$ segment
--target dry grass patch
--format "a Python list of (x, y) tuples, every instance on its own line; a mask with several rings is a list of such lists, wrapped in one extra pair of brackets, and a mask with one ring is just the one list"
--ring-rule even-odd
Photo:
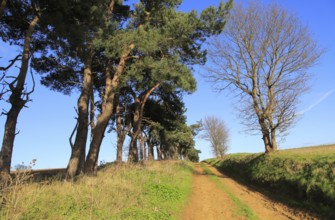
[(16, 202), (14, 212), (12, 205), (8, 204), (3, 205), (0, 214), (0, 219), (113, 219), (176, 219), (190, 191), (191, 183), (191, 171), (188, 165), (182, 162), (152, 162), (139, 165), (113, 165), (106, 168), (99, 172), (97, 177), (83, 177), (74, 183), (59, 181), (55, 181), (48, 185), (44, 185), (37, 183), (31, 183), (19, 188), (11, 189), (21, 195)]

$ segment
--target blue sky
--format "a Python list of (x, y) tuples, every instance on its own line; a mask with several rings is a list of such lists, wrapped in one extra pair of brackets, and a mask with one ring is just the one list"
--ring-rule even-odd
[[(305, 1), (279, 0), (277, 2), (299, 17), (303, 23), (307, 25), (315, 38), (326, 51), (318, 65), (310, 69), (314, 76), (311, 82), (312, 88), (307, 94), (303, 95), (297, 109), (301, 114), (295, 126), (290, 130), (285, 142), (279, 144), (280, 149), (323, 144), (335, 143), (335, 73), (334, 69), (335, 63), (335, 12), (335, 1), (329, 0), (322, 0), (317, 2), (309, 0)], [(13, 166), (22, 162), (28, 163), (33, 159), (37, 159), (36, 168), (66, 167), (70, 154), (69, 137), (75, 124), (75, 113), (74, 109), (79, 94), (74, 93), (70, 96), (66, 96), (59, 93), (50, 91), (37, 83), (35, 91), (32, 95), (33, 102), (28, 103), (29, 108), (23, 109), (20, 114), (17, 128), (20, 132), (16, 137), (12, 162)], [(184, 98), (186, 104), (188, 123), (192, 124), (206, 116), (213, 115), (220, 117), (225, 121), (230, 131), (230, 146), (229, 153), (242, 152), (262, 152), (264, 147), (260, 136), (256, 136), (245, 134), (233, 106), (235, 100), (226, 93), (215, 93), (210, 86), (200, 75), (202, 68), (195, 68), (195, 76), (198, 81), (198, 89), (195, 93)], [(115, 161), (115, 136), (107, 133), (100, 152), (100, 161)], [(180, 10), (188, 11), (193, 9), (200, 10), (210, 5), (218, 5), (220, 0), (209, 0), (205, 1), (195, 0), (184, 0)], [(14, 58), (20, 49), (0, 43), (0, 65), (6, 64), (6, 58)], [(208, 142), (196, 138), (196, 148), (202, 150), (201, 159), (212, 157)], [(0, 135), (3, 135), (5, 116), (0, 116)], [(0, 109), (8, 109), (8, 104), (0, 102)], [(12, 68), (12, 72), (17, 72), (18, 68)], [(31, 86), (31, 80), (28, 78), (28, 86)], [(270, 2), (264, 0), (261, 2)]]

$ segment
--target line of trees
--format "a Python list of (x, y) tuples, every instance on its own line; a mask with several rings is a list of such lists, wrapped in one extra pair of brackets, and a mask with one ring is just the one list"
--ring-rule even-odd
[[(132, 8), (121, 1), (115, 0), (1, 0), (0, 15), (0, 35), (1, 41), (21, 47), (23, 52), (11, 60), (8, 66), (1, 68), (1, 99), (9, 102), (11, 108), (3, 114), (7, 117), (0, 155), (0, 171), (5, 174), (10, 172), (11, 161), (18, 117), (22, 108), (26, 106), (34, 89), (28, 89), (26, 82), (29, 67), (42, 76), (41, 83), (51, 89), (68, 95), (75, 91), (79, 93), (77, 105), (77, 119), (74, 130), (70, 136), (71, 154), (67, 168), (67, 176), (69, 180), (79, 174), (95, 175), (101, 143), (107, 130), (117, 132), (117, 161), (121, 163), (125, 137), (130, 136), (128, 161), (152, 160), (156, 146), (158, 159), (181, 158), (196, 158), (198, 151), (194, 149), (193, 137), (197, 132), (199, 125), (186, 126), (185, 110), (182, 98), (183, 94), (195, 91), (196, 82), (192, 74), (192, 65), (206, 63), (206, 51), (201, 47), (207, 38), (222, 33), (233, 1), (222, 3), (217, 7), (210, 6), (198, 14), (195, 10), (188, 13), (177, 11), (182, 0), (140, 0)], [(12, 67), (17, 61), (21, 65), (19, 73), (14, 75)], [(85, 143), (89, 143), (88, 149)]]

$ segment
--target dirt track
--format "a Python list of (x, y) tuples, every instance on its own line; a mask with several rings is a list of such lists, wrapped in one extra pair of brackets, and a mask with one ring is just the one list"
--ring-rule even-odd
[[(236, 212), (236, 205), (223, 190), (218, 188), (214, 182), (210, 179), (208, 175), (205, 175), (199, 164), (197, 164), (194, 171), (193, 179), (192, 194), (185, 209), (182, 214), (181, 219), (186, 220), (215, 220), (246, 219), (241, 216), (237, 217)], [(284, 219), (315, 219), (315, 218), (307, 214), (288, 207), (278, 202), (273, 201), (261, 193), (253, 191), (242, 185), (230, 178), (222, 174), (212, 167), (208, 167), (215, 175), (219, 177), (222, 184), (241, 201), (252, 209), (259, 219), (269, 220)]]

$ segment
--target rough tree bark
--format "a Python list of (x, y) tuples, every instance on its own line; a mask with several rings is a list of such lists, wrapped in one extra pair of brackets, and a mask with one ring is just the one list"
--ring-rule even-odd
[(80, 96), (77, 103), (78, 109), (78, 117), (77, 121), (78, 125), (76, 132), (76, 137), (73, 146), (71, 146), (72, 150), (70, 159), (67, 168), (66, 175), (68, 179), (72, 179), (76, 175), (80, 174), (82, 171), (82, 165), (84, 162), (85, 158), (86, 144), (88, 135), (89, 115), (89, 104), (91, 92), (92, 82), (91, 61), (92, 63), (92, 53), (91, 51), (87, 57), (85, 64), (85, 67), (83, 71), (83, 84)]
[(85, 175), (96, 175), (95, 169), (98, 159), (100, 148), (104, 135), (106, 129), (109, 121), (113, 113), (113, 108), (114, 100), (120, 81), (120, 76), (123, 74), (127, 59), (129, 59), (129, 55), (136, 45), (130, 44), (125, 50), (122, 54), (119, 62), (113, 75), (113, 77), (111, 73), (111, 63), (107, 65), (106, 73), (105, 86), (106, 84), (105, 92), (102, 105), (102, 113), (98, 116), (94, 130), (92, 132), (92, 139), (89, 151), (86, 159), (85, 166)]
[[(85, 170), (85, 166), (86, 144), (88, 135), (89, 117), (89, 103), (91, 99), (93, 82), (91, 68), (93, 56), (94, 53), (93, 48), (89, 48), (89, 52), (86, 58), (84, 63), (85, 67), (83, 73), (83, 85), (82, 89), (81, 94), (78, 100), (78, 125), (75, 142), (72, 147), (72, 151), (71, 155), (67, 169), (67, 178), (72, 179), (74, 176), (86, 171)], [(113, 12), (115, 0), (110, 0), (108, 5), (107, 10), (106, 22), (109, 22)]]
[(3, 138), (2, 146), (0, 154), (0, 172), (4, 172), (6, 174), (10, 173), (11, 162), (13, 150), (14, 141), (16, 134), (16, 127), (19, 114), (22, 109), (29, 100), (29, 93), (24, 91), (24, 87), (28, 69), (31, 50), (30, 51), (30, 46), (33, 32), (36, 26), (39, 21), (39, 16), (35, 16), (33, 20), (31, 21), (25, 35), (23, 49), (21, 66), (20, 69), (19, 74), (12, 83), (8, 84), (12, 93), (10, 94), (9, 102), (11, 106), (10, 110), (6, 114), (7, 118), (5, 124), (5, 130)]

